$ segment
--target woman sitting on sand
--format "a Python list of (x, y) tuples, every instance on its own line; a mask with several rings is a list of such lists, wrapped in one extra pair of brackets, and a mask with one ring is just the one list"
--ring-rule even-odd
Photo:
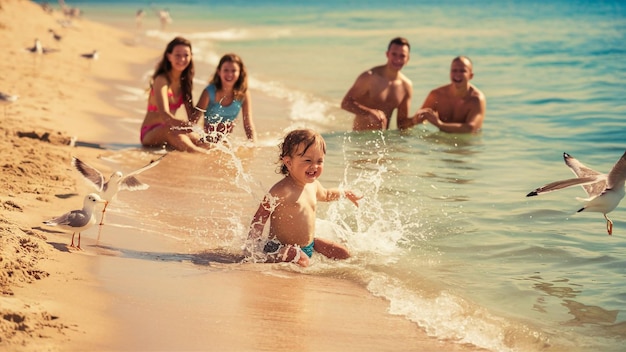
[[(192, 88), (194, 72), (191, 43), (182, 37), (176, 37), (168, 44), (161, 60), (152, 76), (146, 116), (140, 129), (140, 139), (143, 146), (152, 147), (159, 147), (166, 146), (180, 151), (199, 152), (207, 152), (208, 145), (203, 144), (198, 135), (191, 130), (194, 121), (192, 94)], [(181, 105), (185, 107), (189, 119), (183, 120), (176, 118), (176, 111)]]
[(248, 139), (254, 142), (256, 138), (255, 128), (252, 117), (251, 98), (248, 89), (247, 72), (242, 60), (238, 55), (230, 53), (223, 56), (220, 60), (213, 77), (209, 84), (203, 91), (196, 107), (197, 110), (204, 111), (204, 128), (207, 135), (205, 138), (207, 142), (216, 143), (232, 131), (235, 125), (234, 121), (241, 110), (245, 132)]

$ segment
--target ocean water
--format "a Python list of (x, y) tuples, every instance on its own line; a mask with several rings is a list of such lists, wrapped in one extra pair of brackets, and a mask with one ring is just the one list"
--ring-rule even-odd
[[(389, 314), (403, 316), (440, 340), (472, 344), (491, 351), (591, 350), (620, 351), (626, 344), (626, 212), (623, 204), (608, 216), (614, 221), (614, 236), (607, 235), (602, 213), (576, 213), (585, 194), (579, 187), (527, 199), (526, 193), (548, 182), (573, 177), (561, 158), (565, 151), (598, 171), (607, 172), (626, 150), (626, 9), (620, 1), (395, 1), (258, 1), (192, 1), (136, 3), (125, 1), (76, 1), (69, 4), (83, 9), (86, 18), (111, 24), (134, 33), (136, 44), (161, 48), (177, 34), (193, 41), (197, 97), (225, 52), (239, 53), (248, 67), (260, 142), (251, 149), (238, 125), (233, 141), (235, 148), (210, 161), (176, 153), (161, 163), (171, 177), (143, 176), (153, 188), (140, 197), (121, 195), (110, 221), (131, 224), (125, 217), (146, 217), (142, 232), (179, 239), (191, 253), (224, 253), (237, 261), (252, 215), (265, 191), (280, 177), (275, 173), (279, 139), (290, 129), (306, 126), (322, 131), (329, 147), (321, 183), (328, 187), (338, 186), (359, 191), (365, 196), (358, 209), (347, 201), (319, 204), (318, 235), (345, 242), (355, 256), (346, 262), (333, 262), (315, 256), (311, 267), (303, 270), (284, 264), (274, 268), (353, 280), (389, 302)], [(393, 119), (389, 132), (350, 133), (352, 117), (339, 108), (340, 100), (360, 72), (385, 62), (386, 45), (394, 36), (404, 36), (412, 43), (411, 60), (403, 71), (414, 83), (413, 112), (419, 107), (430, 89), (447, 83), (450, 60), (461, 53), (474, 60), (474, 82), (487, 96), (487, 114), (481, 135), (446, 135), (427, 125), (399, 133)], [(133, 85), (119, 88), (118, 105), (129, 112), (120, 136), (104, 143), (110, 150), (106, 161), (130, 169), (141, 164), (151, 153), (139, 148), (137, 134), (144, 113), (146, 77)], [(168, 8), (174, 21), (162, 31), (153, 10)], [(142, 6), (147, 12), (139, 28), (133, 14)]]

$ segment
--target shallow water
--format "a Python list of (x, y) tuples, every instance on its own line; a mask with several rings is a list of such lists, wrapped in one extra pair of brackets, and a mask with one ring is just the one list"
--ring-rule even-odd
[[(597, 171), (607, 172), (626, 149), (623, 95), (626, 90), (625, 11), (619, 2), (568, 1), (500, 3), (405, 1), (393, 6), (363, 0), (357, 8), (344, 1), (288, 2), (235, 2), (205, 5), (197, 1), (174, 4), (156, 2), (155, 7), (169, 7), (174, 21), (166, 32), (159, 31), (156, 18), (149, 11), (135, 42), (161, 48), (177, 33), (192, 39), (196, 65), (196, 98), (211, 74), (220, 55), (230, 51), (241, 54), (250, 71), (256, 121), (262, 138), (255, 149), (247, 148), (240, 125), (233, 140), (236, 151), (210, 160), (174, 152), (159, 165), (161, 172), (141, 175), (152, 188), (140, 195), (121, 194), (112, 215), (118, 226), (135, 226), (131, 217), (145, 218), (138, 230), (175, 239), (190, 253), (220, 253), (221, 261), (237, 261), (252, 216), (265, 191), (280, 178), (275, 172), (279, 140), (285, 131), (304, 125), (320, 130), (329, 144), (322, 184), (359, 190), (365, 197), (357, 209), (347, 200), (319, 206), (318, 235), (344, 241), (355, 257), (339, 264), (316, 257), (307, 272), (353, 280), (390, 302), (390, 314), (402, 315), (440, 339), (469, 343), (491, 350), (620, 350), (626, 340), (626, 212), (623, 205), (609, 215), (615, 223), (613, 236), (607, 236), (602, 214), (578, 212), (584, 192), (577, 187), (528, 199), (526, 193), (553, 180), (573, 177), (563, 162), (562, 153), (566, 151)], [(454, 55), (465, 54), (474, 60), (475, 84), (487, 95), (488, 107), (483, 133), (474, 137), (441, 134), (428, 125), (405, 132), (350, 133), (351, 117), (337, 107), (343, 95), (361, 71), (383, 62), (387, 42), (396, 35), (406, 36), (412, 44), (412, 58), (404, 72), (414, 83), (413, 111), (417, 109), (430, 89), (448, 82), (448, 66)], [(116, 140), (98, 141), (109, 147), (108, 163), (132, 170), (154, 156), (148, 151), (141, 151), (132, 132), (139, 129), (145, 103), (145, 79), (130, 87), (118, 87), (117, 103), (129, 113)], [(91, 1), (74, 3), (85, 9), (88, 18), (109, 22), (136, 32), (133, 16), (139, 4)]]

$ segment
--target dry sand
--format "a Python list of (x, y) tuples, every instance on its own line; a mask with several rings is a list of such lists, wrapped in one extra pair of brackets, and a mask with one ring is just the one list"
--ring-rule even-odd
[[(68, 250), (69, 234), (42, 226), (41, 221), (69, 210), (80, 208), (86, 188), (70, 167), (70, 157), (74, 155), (93, 160), (104, 152), (83, 142), (135, 142), (137, 136), (116, 128), (116, 122), (125, 117), (108, 94), (113, 84), (138, 81), (141, 70), (149, 70), (161, 52), (134, 45), (132, 35), (83, 19), (72, 19), (74, 26), (65, 28), (59, 24), (65, 17), (58, 11), (47, 13), (36, 3), (20, 0), (0, 0), (0, 41), (4, 43), (0, 56), (0, 92), (19, 95), (18, 102), (2, 107), (0, 128), (1, 182), (0, 209), (0, 351), (132, 350), (293, 351), (395, 351), (470, 350), (474, 348), (438, 341), (429, 337), (415, 324), (387, 313), (387, 302), (372, 296), (363, 288), (350, 281), (278, 271), (273, 273), (256, 265), (233, 269), (224, 268), (206, 273), (201, 280), (182, 280), (161, 288), (159, 295), (149, 291), (159, 286), (159, 279), (170, 270), (187, 270), (188, 263), (151, 261), (134, 262), (130, 271), (124, 271), (129, 259), (88, 250), (80, 251)], [(131, 300), (120, 300), (116, 293), (104, 289), (100, 275), (107, 272), (125, 272), (119, 280), (136, 286)], [(58, 51), (40, 56), (26, 51), (38, 37), (44, 46)], [(94, 49), (94, 42), (101, 54), (99, 61), (91, 62), (79, 56)], [(47, 31), (53, 28), (64, 37), (58, 44)], [(73, 136), (78, 136), (77, 146), (70, 145)], [(135, 271), (142, 276), (133, 277)]]

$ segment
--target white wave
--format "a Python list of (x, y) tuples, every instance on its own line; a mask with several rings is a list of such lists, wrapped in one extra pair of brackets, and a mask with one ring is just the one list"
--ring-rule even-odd
[(323, 125), (335, 118), (329, 112), (331, 105), (328, 101), (325, 101), (306, 92), (300, 91), (287, 87), (281, 83), (273, 81), (264, 82), (253, 77), (249, 77), (249, 88), (261, 91), (269, 96), (283, 100), (290, 104), (290, 110), (289, 119), (293, 122), (308, 125), (312, 124)]
[(269, 28), (265, 29), (261, 28), (261, 29), (256, 28), (252, 30), (240, 28), (232, 28), (224, 30), (208, 32), (202, 32), (187, 34), (187, 36), (190, 40), (197, 39), (206, 39), (220, 41), (238, 41), (254, 39), (272, 39), (290, 36), (293, 34), (290, 29), (271, 29)]
[(416, 323), (426, 331), (428, 335), (440, 339), (472, 344), (489, 350), (506, 352), (515, 350), (505, 344), (504, 337), (509, 324), (502, 319), (494, 316), (477, 306), (473, 306), (459, 297), (443, 291), (432, 297), (424, 297), (401, 287), (400, 282), (393, 282), (385, 276), (373, 277), (367, 288), (376, 296), (385, 298), (390, 301), (389, 314), (400, 315)]

